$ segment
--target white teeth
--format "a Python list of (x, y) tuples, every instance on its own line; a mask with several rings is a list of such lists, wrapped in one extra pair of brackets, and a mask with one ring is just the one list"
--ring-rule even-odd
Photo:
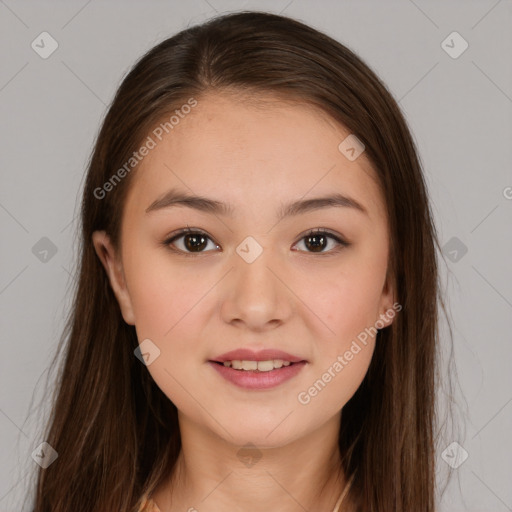
[(243, 360), (245, 361), (241, 361), (241, 369), (246, 370), (257, 370), (258, 368), (258, 362), (256, 361), (247, 361)]
[(264, 371), (262, 372), (270, 371), (274, 369), (274, 366), (273, 361), (269, 360), (267, 361), (260, 361), (257, 363), (257, 367), (259, 371)]
[(258, 370), (263, 372), (270, 371), (274, 369), (278, 369), (284, 366), (288, 366), (291, 364), (290, 361), (285, 361), (278, 359), (274, 359), (276, 360), (258, 361), (240, 360), (226, 361), (222, 364), (227, 367), (231, 367), (237, 370)]

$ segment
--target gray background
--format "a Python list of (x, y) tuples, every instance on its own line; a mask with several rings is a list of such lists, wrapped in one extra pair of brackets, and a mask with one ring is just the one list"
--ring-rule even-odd
[[(299, 18), (348, 45), (377, 72), (400, 103), (413, 132), (423, 163), (446, 261), (441, 266), (452, 319), (460, 393), (455, 413), (464, 426), (462, 433), (442, 438), (442, 450), (455, 440), (470, 454), (454, 475), (440, 502), (440, 511), (512, 511), (511, 463), (512, 381), (510, 369), (512, 318), (512, 222), (512, 67), (512, 1), (313, 1), (293, 0), (253, 2), (218, 0), (130, 2), (110, 1), (27, 2), (0, 0), (0, 35), (2, 64), (0, 68), (0, 167), (1, 171), (0, 220), (2, 228), (0, 290), (2, 357), (0, 361), (0, 511), (19, 510), (35, 465), (30, 453), (44, 440), (40, 436), (44, 418), (45, 378), (70, 303), (69, 286), (73, 278), (77, 205), (86, 163), (104, 112), (123, 76), (140, 55), (161, 40), (216, 13), (245, 9), (266, 10)], [(48, 59), (42, 59), (30, 46), (43, 30), (49, 32), (60, 46)], [(455, 30), (470, 44), (459, 58), (452, 58), (440, 44)], [(437, 458), (440, 473), (449, 469), (439, 451)], [(42, 252), (48, 245), (46, 237), (55, 245), (56, 254)], [(460, 41), (447, 43), (459, 50)]]

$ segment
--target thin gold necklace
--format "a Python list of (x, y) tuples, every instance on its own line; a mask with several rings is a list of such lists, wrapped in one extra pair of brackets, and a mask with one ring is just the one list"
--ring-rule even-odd
[(354, 478), (355, 474), (353, 474), (343, 490), (332, 512), (339, 512), (339, 509), (344, 499), (348, 493), (350, 489), (352, 482)]

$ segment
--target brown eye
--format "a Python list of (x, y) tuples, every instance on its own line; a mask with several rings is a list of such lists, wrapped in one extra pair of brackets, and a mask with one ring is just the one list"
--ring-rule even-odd
[(326, 236), (322, 234), (317, 234), (305, 237), (305, 246), (310, 249), (314, 252), (322, 252), (327, 245), (328, 240)]
[(206, 247), (207, 243), (207, 238), (201, 234), (187, 234), (183, 236), (185, 246), (187, 250), (194, 252), (198, 251), (202, 251)]
[[(306, 248), (306, 252), (317, 253), (328, 253), (340, 248), (348, 246), (349, 244), (337, 236), (326, 231), (320, 230), (313, 230), (301, 239), (300, 242), (304, 241), (304, 245)], [(328, 248), (330, 239), (336, 243), (333, 249), (323, 250)]]
[(208, 241), (211, 241), (215, 249), (219, 247), (213, 243), (208, 235), (201, 231), (188, 228), (179, 232), (163, 242), (167, 246), (175, 245), (171, 248), (186, 254), (195, 253), (199, 254), (203, 252), (210, 252), (204, 250), (208, 245)]

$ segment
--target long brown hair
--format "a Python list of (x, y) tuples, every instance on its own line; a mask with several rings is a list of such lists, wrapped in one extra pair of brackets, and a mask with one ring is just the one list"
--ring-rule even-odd
[(142, 495), (154, 489), (173, 471), (181, 446), (176, 407), (157, 386), (143, 364), (133, 355), (138, 343), (134, 327), (124, 323), (117, 301), (91, 241), (94, 230), (106, 230), (117, 249), (124, 201), (135, 168), (101, 198), (97, 192), (126, 163), (158, 122), (192, 98), (200, 102), (205, 93), (217, 90), (272, 93), (318, 107), (360, 139), (378, 177), (387, 208), (390, 233), (390, 272), (402, 310), (390, 326), (379, 331), (373, 360), (360, 387), (344, 408), (338, 439), (345, 475), (355, 477), (349, 500), (366, 512), (433, 512), (435, 508), (435, 468), (437, 359), (439, 347), (438, 307), (444, 303), (439, 290), (436, 250), (439, 246), (417, 149), (398, 105), (376, 74), (346, 46), (302, 23), (286, 17), (258, 12), (242, 12), (218, 17), (185, 30), (155, 46), (141, 58), (123, 80), (104, 119), (89, 162), (81, 207), (81, 236), (73, 303), (54, 361), (65, 348), (52, 403), (52, 414), (43, 438), (60, 454), (55, 462), (38, 473), (34, 512), (136, 511)]

